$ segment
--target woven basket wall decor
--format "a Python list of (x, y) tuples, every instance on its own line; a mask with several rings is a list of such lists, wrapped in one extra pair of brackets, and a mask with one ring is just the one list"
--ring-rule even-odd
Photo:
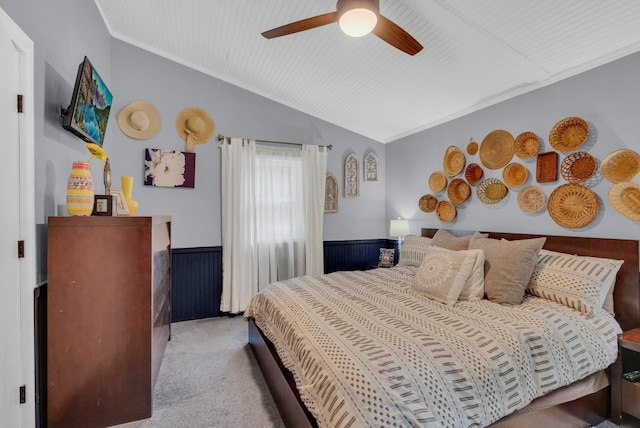
[(514, 154), (514, 138), (508, 131), (502, 130), (494, 130), (487, 135), (483, 140), (479, 149), (479, 156), (483, 165), (489, 169), (493, 170), (502, 168), (510, 162)]
[(546, 201), (546, 195), (542, 189), (534, 185), (530, 185), (525, 187), (519, 191), (517, 199), (518, 205), (523, 212), (530, 213), (535, 213), (539, 212), (544, 208)]
[(613, 207), (619, 212), (628, 218), (635, 221), (640, 221), (640, 187), (638, 184), (631, 182), (622, 182), (613, 186), (608, 193), (608, 198)]
[(531, 158), (537, 154), (540, 148), (540, 141), (538, 136), (533, 132), (523, 132), (517, 136), (514, 142), (514, 154), (524, 161)]
[(495, 204), (501, 201), (508, 193), (508, 189), (506, 185), (500, 180), (496, 178), (488, 178), (481, 181), (476, 190), (476, 194), (480, 201), (486, 204)]
[(446, 200), (442, 200), (437, 203), (436, 208), (436, 216), (441, 222), (448, 223), (452, 221), (456, 218), (457, 214), (457, 210), (451, 202)]
[(576, 149), (585, 142), (589, 134), (589, 127), (586, 121), (579, 117), (568, 117), (561, 120), (554, 125), (549, 134), (549, 142), (554, 149), (561, 152), (565, 152)]
[(482, 168), (476, 163), (469, 163), (465, 170), (465, 178), (469, 183), (470, 185), (474, 186), (479, 183), (483, 176), (484, 172)]
[(517, 188), (523, 185), (527, 181), (528, 175), (528, 171), (526, 167), (519, 163), (515, 162), (507, 165), (504, 169), (502, 174), (504, 183), (509, 187), (513, 188)]
[(596, 193), (584, 186), (579, 184), (570, 183), (561, 185), (554, 190), (549, 197), (548, 206), (549, 215), (555, 222), (561, 226), (569, 228), (580, 228), (585, 226), (592, 222), (598, 214), (599, 208), (599, 201)]
[(442, 192), (447, 186), (448, 180), (444, 173), (440, 171), (436, 171), (431, 174), (429, 178), (429, 186), (433, 193), (437, 193)]
[(471, 193), (471, 188), (469, 184), (464, 180), (460, 178), (456, 178), (450, 182), (447, 190), (447, 194), (451, 202), (455, 204), (462, 204), (470, 197)]
[(438, 201), (433, 195), (429, 194), (424, 194), (419, 200), (419, 206), (422, 211), (425, 212), (429, 213), (434, 211), (436, 207), (436, 205)]
[(602, 176), (609, 181), (613, 183), (627, 182), (632, 180), (640, 171), (640, 154), (630, 149), (621, 149), (610, 153), (603, 159), (600, 168)]
[(474, 155), (477, 153), (479, 145), (478, 144), (478, 143), (472, 140), (468, 143), (467, 148), (467, 153), (470, 155)]
[(579, 151), (570, 154), (563, 159), (560, 168), (562, 177), (567, 181), (571, 183), (580, 183), (585, 181), (592, 177), (595, 173), (597, 168), (597, 163), (594, 157), (588, 153), (583, 151)]
[(465, 155), (457, 146), (451, 146), (447, 148), (444, 156), (443, 165), (445, 173), (449, 177), (454, 177), (460, 173), (463, 169), (465, 165), (466, 161)]

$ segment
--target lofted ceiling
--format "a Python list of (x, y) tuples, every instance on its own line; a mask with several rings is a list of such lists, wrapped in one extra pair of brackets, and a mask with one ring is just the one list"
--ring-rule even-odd
[(336, 0), (95, 0), (110, 33), (113, 37), (372, 139), (385, 143), (426, 129), (515, 96), (577, 74), (640, 50), (640, 0), (380, 0), (380, 13), (406, 30), (425, 47), (416, 56), (410, 56), (394, 48), (372, 34), (359, 38), (352, 38), (343, 34), (336, 23), (267, 41), (260, 32), (298, 20), (335, 11)]

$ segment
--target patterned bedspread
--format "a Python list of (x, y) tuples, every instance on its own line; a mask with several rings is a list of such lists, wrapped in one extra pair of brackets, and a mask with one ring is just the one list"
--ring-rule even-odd
[(485, 426), (526, 405), (536, 397), (573, 382), (612, 364), (617, 356), (616, 336), (620, 329), (614, 318), (604, 311), (588, 319), (577, 311), (539, 298), (529, 297), (519, 306), (502, 306), (486, 301), (459, 302), (454, 306), (446, 306), (419, 295), (409, 289), (416, 267), (396, 267), (362, 272), (341, 272), (315, 277), (302, 277), (273, 284), (254, 297), (244, 316), (253, 317), (257, 325), (274, 344), (284, 364), (293, 374), (302, 399), (321, 427), (408, 426), (468, 427)]

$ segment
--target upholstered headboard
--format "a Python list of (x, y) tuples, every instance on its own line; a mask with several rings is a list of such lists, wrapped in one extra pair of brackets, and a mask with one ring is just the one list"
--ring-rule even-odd
[[(617, 275), (614, 293), (614, 306), (616, 319), (625, 331), (640, 326), (640, 282), (639, 259), (639, 241), (601, 238), (589, 238), (569, 236), (539, 235), (492, 232), (488, 232), (490, 238), (512, 240), (532, 238), (543, 236), (547, 238), (544, 248), (549, 250), (578, 255), (609, 258), (625, 260)], [(438, 229), (422, 228), (421, 235), (427, 237), (432, 237)]]

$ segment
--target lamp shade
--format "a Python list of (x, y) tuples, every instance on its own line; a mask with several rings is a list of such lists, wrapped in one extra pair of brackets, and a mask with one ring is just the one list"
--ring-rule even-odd
[(390, 228), (389, 235), (393, 237), (403, 237), (409, 234), (409, 224), (408, 220), (396, 219), (398, 220), (390, 220)]
[(373, 30), (377, 23), (377, 16), (375, 12), (365, 7), (355, 8), (347, 11), (342, 14), (339, 19), (339, 25), (342, 31), (346, 34), (353, 37), (360, 37), (370, 33)]

